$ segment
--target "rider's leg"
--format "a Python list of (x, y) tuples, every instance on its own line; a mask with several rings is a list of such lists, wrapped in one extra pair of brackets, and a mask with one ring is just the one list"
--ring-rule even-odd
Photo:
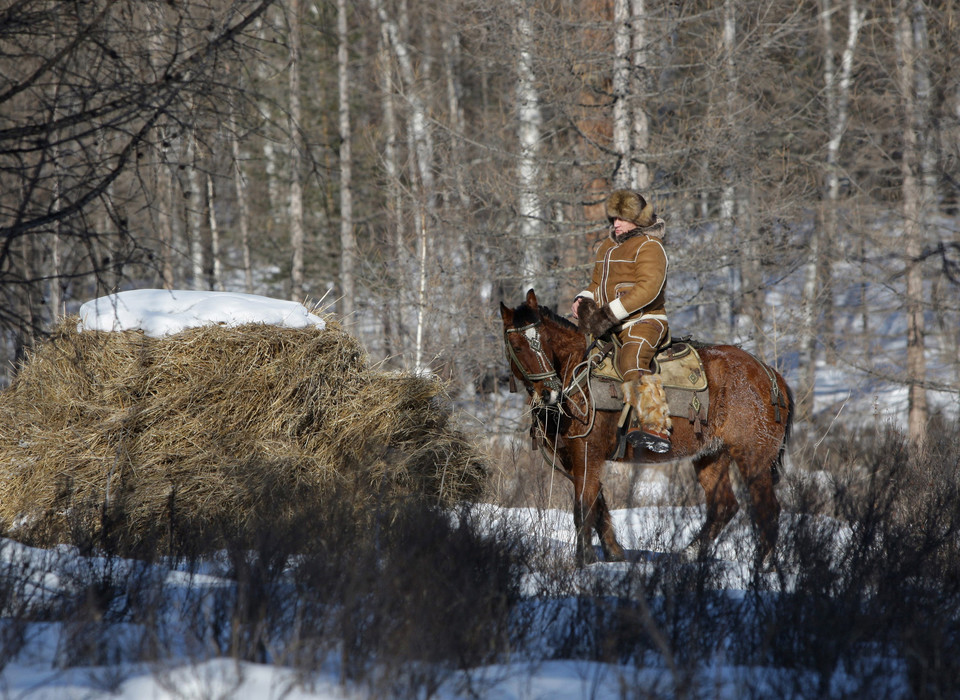
[(627, 438), (632, 444), (660, 453), (670, 451), (669, 435), (672, 425), (660, 376), (652, 373), (651, 364), (658, 347), (668, 336), (668, 327), (666, 321), (654, 320), (645, 320), (632, 325), (619, 334), (622, 345), (619, 355), (619, 368), (624, 380), (623, 386), (625, 402), (634, 408), (641, 427), (628, 430)]

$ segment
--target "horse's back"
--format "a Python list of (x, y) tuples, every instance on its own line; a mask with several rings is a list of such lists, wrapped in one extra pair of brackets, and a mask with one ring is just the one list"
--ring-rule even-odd
[(711, 407), (719, 413), (718, 418), (725, 422), (729, 420), (739, 423), (761, 423), (755, 429), (765, 427), (780, 438), (778, 442), (784, 440), (789, 431), (794, 409), (792, 393), (789, 386), (779, 372), (750, 353), (735, 345), (706, 345), (698, 348), (710, 388)]

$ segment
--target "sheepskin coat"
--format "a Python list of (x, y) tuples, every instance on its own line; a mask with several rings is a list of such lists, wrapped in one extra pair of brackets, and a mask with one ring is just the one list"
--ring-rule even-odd
[(591, 282), (579, 295), (592, 299), (600, 306), (608, 305), (614, 316), (627, 326), (646, 317), (666, 321), (665, 294), (668, 262), (663, 243), (665, 222), (654, 214), (654, 223), (649, 226), (636, 228), (618, 237), (614, 231), (598, 246)]

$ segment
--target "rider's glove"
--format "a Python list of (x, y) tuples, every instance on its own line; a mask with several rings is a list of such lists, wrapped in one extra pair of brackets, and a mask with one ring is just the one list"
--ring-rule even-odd
[(600, 307), (592, 299), (583, 298), (578, 308), (579, 331), (584, 334), (599, 337), (609, 332), (612, 328), (620, 323), (608, 305)]

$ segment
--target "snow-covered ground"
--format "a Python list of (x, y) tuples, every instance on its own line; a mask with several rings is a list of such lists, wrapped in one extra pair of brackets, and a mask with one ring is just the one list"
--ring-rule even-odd
[[(106, 697), (136, 700), (155, 698), (289, 698), (340, 699), (369, 697), (364, 689), (341, 685), (336, 666), (307, 678), (289, 668), (269, 664), (237, 663), (228, 659), (174, 653), (158, 662), (145, 665), (125, 658), (124, 647), (139, 634), (135, 626), (118, 626), (110, 663), (98, 667), (71, 665), (68, 635), (61, 622), (38, 620), (26, 624), (24, 646), (11, 658), (5, 658), (0, 677), (0, 697), (64, 699)], [(150, 335), (164, 335), (205, 323), (270, 323), (295, 326), (324, 323), (300, 304), (250, 295), (144, 290), (124, 293), (85, 304), (80, 310), (80, 330), (141, 330)], [(519, 654), (517, 659), (471, 671), (470, 686), (482, 689), (482, 697), (499, 700), (608, 698), (672, 695), (672, 678), (665, 667), (606, 664), (577, 660), (542, 660)], [(700, 508), (647, 506), (613, 511), (613, 517), (621, 542), (629, 552), (626, 564), (597, 564), (577, 574), (584, 592), (593, 591), (607, 579), (656, 565), (663, 557), (672, 557), (703, 521)], [(83, 567), (95, 569), (101, 564), (69, 547), (44, 550), (27, 547), (9, 540), (0, 540), (0, 568), (30, 580), (28, 589), (35, 602), (67, 593), (71, 583), (64, 573)], [(516, 527), (534, 541), (534, 550), (565, 567), (573, 560), (573, 524), (570, 512), (484, 505), (478, 508), (479, 522), (493, 531), (499, 526)], [(711, 585), (722, 594), (738, 598), (756, 584), (755, 573), (749, 565), (752, 537), (747, 521), (739, 515), (716, 548)], [(738, 698), (746, 678), (754, 692), (773, 671), (769, 668), (744, 668), (725, 662), (721, 652), (715, 662), (702, 670), (691, 686), (696, 697)], [(212, 564), (201, 572), (187, 572), (162, 562), (151, 564), (151, 576), (161, 579), (165, 597), (232, 585), (225, 568)], [(534, 567), (527, 573), (524, 591), (531, 606), (541, 605), (544, 582)], [(465, 685), (462, 671), (450, 675), (434, 697), (451, 698)], [(770, 575), (763, 588), (773, 596), (791, 586), (791, 577)], [(644, 502), (657, 502), (658, 489), (667, 487), (666, 481), (644, 481)], [(185, 622), (172, 616), (156, 623), (175, 627)], [(901, 682), (896, 669), (891, 669), (891, 684)], [(842, 672), (831, 682), (843, 685)], [(177, 638), (173, 629), (164, 638)], [(842, 408), (843, 397), (835, 396)]]
[[(319, 700), (368, 697), (363, 690), (340, 685), (336, 667), (307, 679), (286, 667), (213, 658), (199, 661), (173, 656), (151, 665), (124, 661), (125, 645), (136, 648), (140, 633), (135, 626), (116, 625), (116, 649), (104, 652), (117, 661), (105, 666), (71, 666), (69, 661), (71, 636), (61, 622), (34, 622), (26, 630), (27, 643), (0, 673), (0, 697), (65, 699), (103, 697), (143, 700), (150, 698), (311, 698)], [(532, 659), (528, 651), (517, 662), (470, 670), (472, 687), (482, 688), (484, 698), (573, 700), (622, 696), (624, 687), (660, 688), (660, 696), (669, 696), (672, 681), (668, 670), (652, 665), (648, 668), (574, 660), (552, 661)], [(592, 565), (571, 580), (585, 594), (593, 593), (632, 574), (642, 576), (644, 567), (656, 567), (661, 557), (670, 557), (704, 517), (698, 508), (645, 507), (612, 512), (620, 538), (628, 553), (628, 563)], [(71, 572), (106, 565), (95, 559), (80, 557), (73, 548), (35, 549), (4, 539), (0, 543), (0, 567), (4, 571), (35, 571), (30, 592), (35, 604), (70, 592)], [(556, 565), (567, 566), (573, 557), (573, 523), (569, 512), (485, 506), (479, 511), (480, 521), (491, 528), (518, 526), (534, 540), (536, 549)], [(752, 584), (751, 569), (742, 559), (749, 550), (750, 531), (745, 522), (739, 519), (718, 546), (711, 586), (732, 596), (742, 596)], [(201, 572), (186, 573), (173, 565), (151, 564), (152, 575), (163, 580), (165, 599), (195, 596), (232, 582), (214, 561)], [(716, 665), (703, 669), (699, 692), (714, 698), (737, 698), (745, 681), (752, 687), (771, 670), (724, 667), (720, 659)], [(551, 578), (533, 569), (527, 575), (524, 593), (533, 606), (543, 605), (545, 610), (572, 591), (543, 596)], [(463, 685), (463, 673), (450, 675), (437, 698), (460, 696), (453, 690)], [(170, 616), (164, 623), (172, 628), (159, 636), (173, 640), (181, 633), (175, 628), (188, 623)], [(549, 638), (526, 640), (527, 649), (550, 648)], [(766, 586), (774, 593), (784, 579), (770, 573)], [(112, 568), (141, 566), (133, 562), (111, 562)]]

